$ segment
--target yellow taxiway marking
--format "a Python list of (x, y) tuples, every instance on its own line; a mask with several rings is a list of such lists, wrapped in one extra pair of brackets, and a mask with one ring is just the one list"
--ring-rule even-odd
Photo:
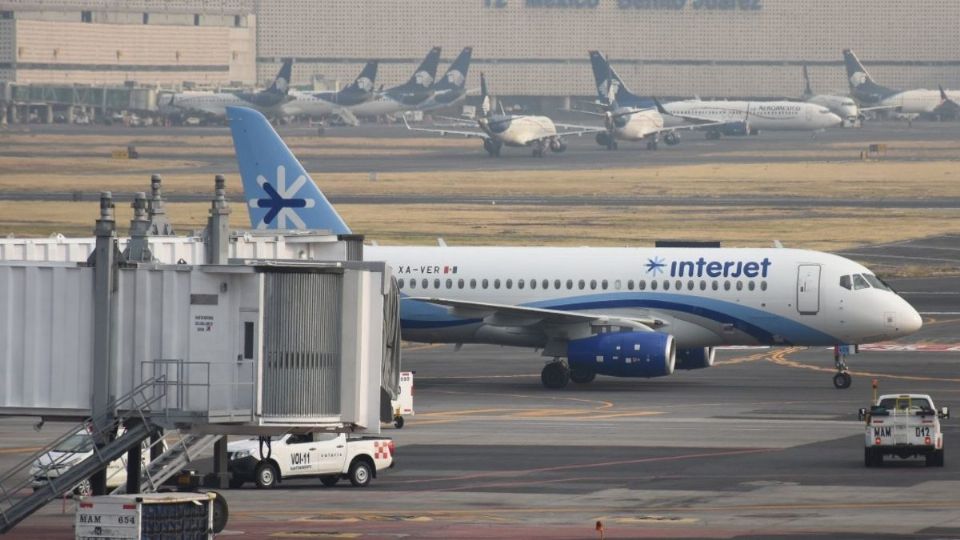
[[(834, 373), (835, 369), (801, 363), (797, 361), (787, 358), (787, 356), (800, 350), (800, 348), (791, 348), (774, 352), (768, 360), (772, 363), (786, 367), (816, 371)], [(847, 370), (852, 375), (900, 380), (939, 382), (960, 382), (960, 378), (930, 377), (926, 376), (904, 375), (887, 374), (855, 370)]]
[(42, 449), (42, 447), (24, 447), (22, 448), (4, 448), (0, 449), (0, 454), (10, 454), (29, 453), (36, 452)]

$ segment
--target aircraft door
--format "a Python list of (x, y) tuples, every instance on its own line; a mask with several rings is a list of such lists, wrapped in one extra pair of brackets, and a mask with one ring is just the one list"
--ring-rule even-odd
[(798, 268), (797, 293), (797, 309), (800, 314), (811, 315), (818, 313), (820, 304), (819, 291), (821, 267), (819, 265), (807, 264), (800, 264)]

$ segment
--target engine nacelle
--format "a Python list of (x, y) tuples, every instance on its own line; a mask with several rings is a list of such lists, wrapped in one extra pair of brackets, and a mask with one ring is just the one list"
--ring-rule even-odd
[(615, 332), (599, 334), (583, 339), (573, 340), (568, 343), (568, 362), (571, 369), (591, 371), (599, 374), (620, 377), (641, 377), (648, 378), (669, 375), (673, 373), (676, 361), (676, 348), (672, 335), (656, 332)]
[(738, 121), (736, 122), (729, 122), (719, 126), (719, 130), (723, 135), (732, 136), (746, 136), (751, 133), (751, 129), (747, 121)]
[(712, 346), (699, 348), (685, 349), (683, 348), (677, 349), (675, 369), (687, 370), (700, 369), (714, 366), (715, 350)]
[(556, 153), (563, 153), (567, 148), (567, 146), (561, 139), (555, 138), (550, 140), (549, 144), (550, 150)]
[(603, 131), (605, 132), (598, 132), (595, 137), (595, 139), (598, 145), (606, 147), (610, 141), (610, 133)]

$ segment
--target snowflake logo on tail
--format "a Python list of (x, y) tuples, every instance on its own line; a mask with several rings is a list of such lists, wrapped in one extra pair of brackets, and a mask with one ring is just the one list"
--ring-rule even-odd
[(288, 187), (287, 185), (284, 165), (278, 165), (276, 175), (276, 185), (271, 184), (263, 175), (258, 175), (257, 182), (266, 195), (266, 198), (253, 198), (248, 201), (249, 207), (267, 209), (267, 213), (257, 225), (257, 229), (265, 229), (276, 221), (278, 229), (306, 229), (305, 223), (297, 213), (295, 209), (302, 208), (313, 208), (317, 202), (311, 198), (301, 198), (295, 197), (307, 181), (306, 175), (300, 174)]

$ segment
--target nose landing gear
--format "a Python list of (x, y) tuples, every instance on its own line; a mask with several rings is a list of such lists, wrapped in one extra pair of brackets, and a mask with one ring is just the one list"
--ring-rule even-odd
[(836, 389), (846, 389), (850, 387), (852, 383), (852, 377), (847, 371), (847, 366), (845, 360), (845, 356), (839, 352), (835, 352), (834, 358), (837, 371), (833, 378), (833, 383)]

